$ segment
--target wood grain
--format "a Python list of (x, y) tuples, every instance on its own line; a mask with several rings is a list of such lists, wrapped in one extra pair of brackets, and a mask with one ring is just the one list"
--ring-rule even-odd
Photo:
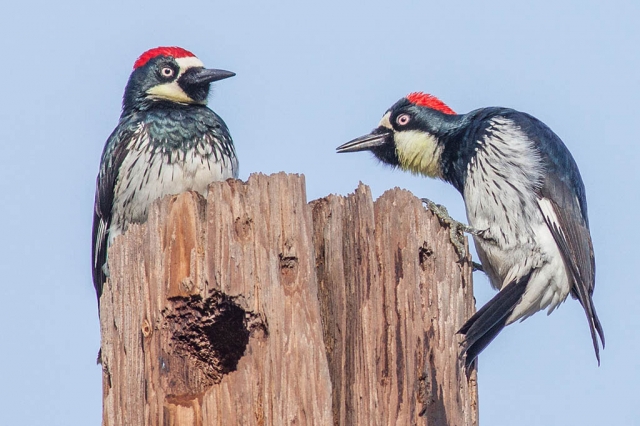
[(103, 425), (412, 425), (477, 425), (477, 394), (474, 371), (468, 379), (457, 357), (459, 338), (454, 331), (474, 312), (469, 261), (458, 263), (446, 229), (408, 191), (390, 190), (374, 203), (369, 190), (364, 184), (348, 197), (330, 196), (307, 204), (304, 176), (283, 174), (251, 176), (246, 183), (234, 179), (211, 184), (206, 200), (194, 192), (168, 197), (153, 204), (147, 224), (130, 226), (109, 250), (109, 275), (101, 301), (101, 322), (104, 402)]

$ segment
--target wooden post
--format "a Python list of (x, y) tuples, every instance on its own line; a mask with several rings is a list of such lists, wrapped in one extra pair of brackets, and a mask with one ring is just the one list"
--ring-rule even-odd
[(410, 192), (394, 189), (373, 203), (369, 189), (363, 185), (348, 197), (332, 196), (306, 204), (304, 176), (280, 174), (270, 176), (252, 175), (247, 183), (232, 180), (211, 184), (206, 200), (194, 192), (168, 197), (153, 204), (147, 224), (131, 226), (125, 235), (117, 238), (109, 253), (110, 276), (101, 299), (103, 382), (103, 425), (203, 426), (218, 425), (477, 425), (477, 392), (474, 371), (468, 379), (458, 358), (460, 337), (454, 333), (473, 312), (470, 262), (458, 263), (447, 232)]

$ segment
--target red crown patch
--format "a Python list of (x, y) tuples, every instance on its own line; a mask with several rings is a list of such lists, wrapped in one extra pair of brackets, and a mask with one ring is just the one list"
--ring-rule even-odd
[(145, 65), (152, 59), (158, 56), (170, 56), (176, 58), (195, 57), (194, 54), (182, 48), (178, 47), (158, 47), (149, 50), (143, 53), (135, 62), (133, 68), (136, 69)]
[(420, 92), (414, 92), (405, 97), (407, 100), (415, 105), (421, 106), (437, 110), (445, 114), (454, 115), (456, 114), (452, 109), (439, 99), (434, 96)]

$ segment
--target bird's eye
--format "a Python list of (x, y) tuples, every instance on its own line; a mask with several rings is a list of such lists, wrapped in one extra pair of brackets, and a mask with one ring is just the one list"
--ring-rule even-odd
[(408, 124), (410, 120), (410, 115), (408, 114), (400, 114), (396, 119), (397, 124), (401, 126), (404, 126)]
[(170, 78), (174, 76), (174, 69), (170, 67), (163, 67), (160, 71), (161, 76), (164, 78)]

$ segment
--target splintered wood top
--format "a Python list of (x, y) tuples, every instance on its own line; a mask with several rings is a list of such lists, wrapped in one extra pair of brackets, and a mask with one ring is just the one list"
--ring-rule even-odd
[(246, 183), (234, 179), (211, 184), (206, 200), (194, 192), (167, 197), (153, 204), (147, 224), (130, 226), (109, 250), (109, 275), (101, 301), (101, 321), (104, 401), (102, 425), (477, 425), (477, 391), (474, 370), (468, 379), (458, 358), (460, 337), (455, 332), (474, 311), (470, 259), (460, 261), (449, 240), (449, 233), (415, 196), (404, 190), (392, 189), (373, 202), (369, 188), (362, 184), (349, 196), (332, 195), (307, 204), (304, 176), (283, 174), (252, 175)]

